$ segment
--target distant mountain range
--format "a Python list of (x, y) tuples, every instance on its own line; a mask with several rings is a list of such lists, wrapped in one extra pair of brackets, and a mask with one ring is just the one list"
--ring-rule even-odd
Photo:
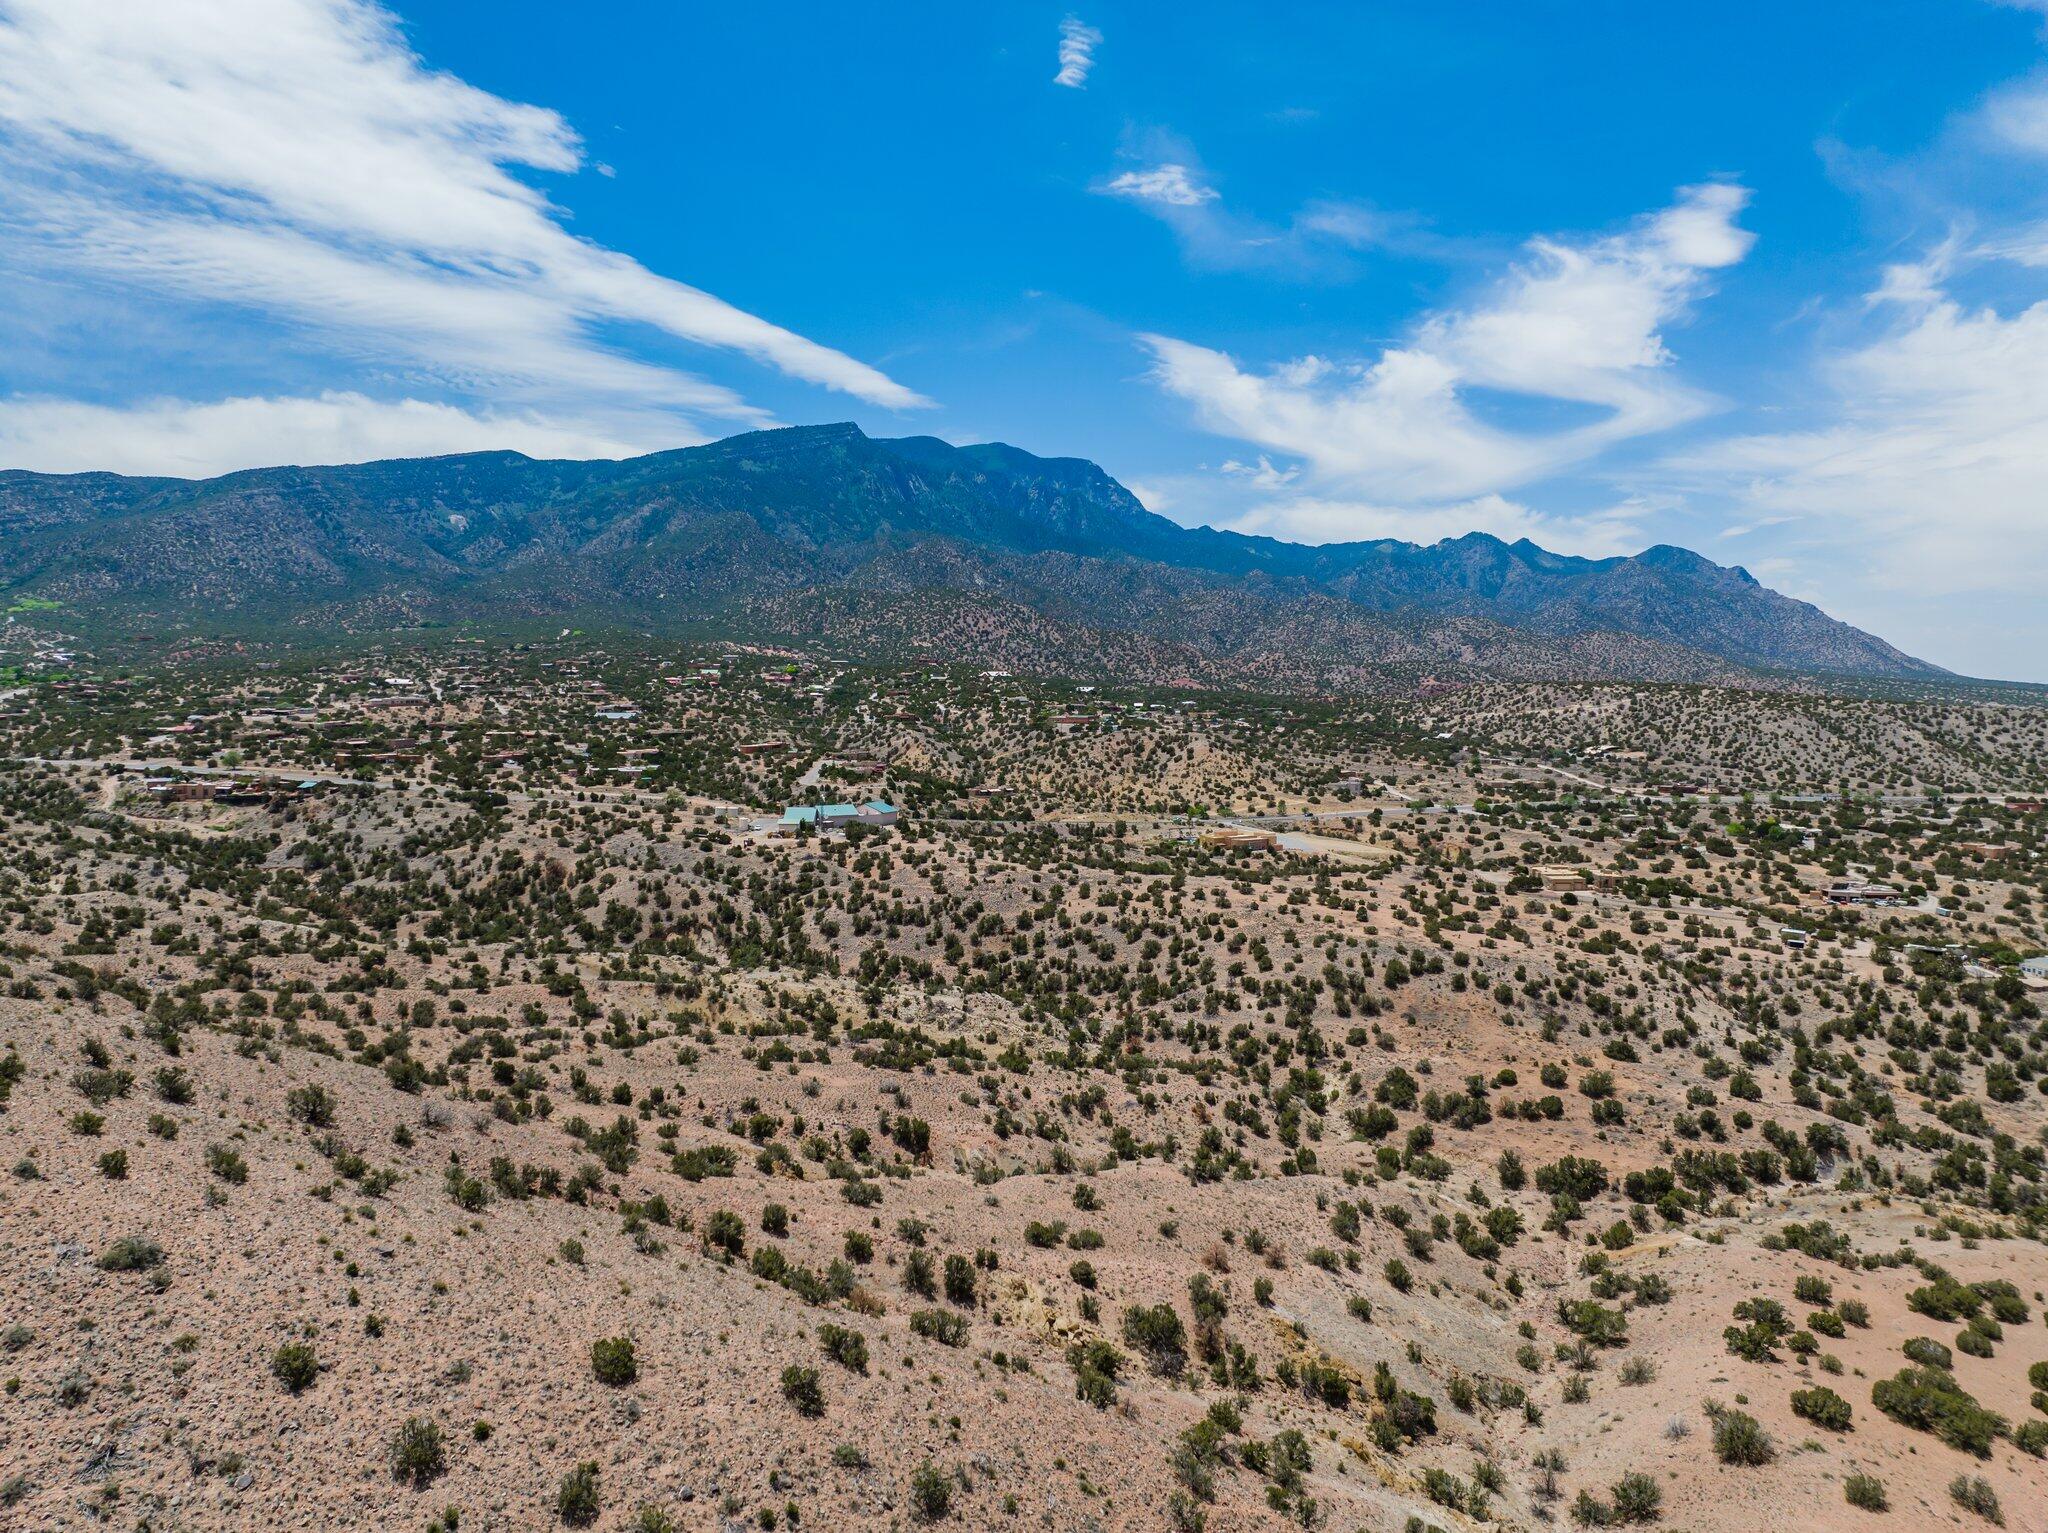
[(207, 480), (0, 472), (0, 602), (26, 594), (57, 601), (78, 621), (174, 631), (383, 631), (410, 624), (563, 621), (679, 632), (697, 626), (853, 648), (1152, 678), (1371, 688), (1393, 673), (1716, 680), (1761, 669), (1906, 679), (1946, 673), (1686, 549), (1660, 545), (1632, 558), (1580, 559), (1476, 533), (1426, 547), (1393, 540), (1310, 546), (1178, 524), (1155, 514), (1092, 462), (1039, 457), (999, 443), (958, 448), (931, 437), (879, 441), (846, 424), (767, 431), (623, 461), (539, 462), (511, 452), (242, 472)]

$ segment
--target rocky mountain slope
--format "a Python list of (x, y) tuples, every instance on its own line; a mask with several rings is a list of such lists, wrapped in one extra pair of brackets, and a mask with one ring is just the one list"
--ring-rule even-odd
[(794, 614), (814, 628), (833, 612), (885, 606), (950, 643), (989, 623), (944, 628), (947, 594), (1004, 602), (1028, 628), (1051, 624), (1068, 650), (1137, 644), (1175, 651), (1165, 670), (1257, 673), (1279, 653), (1292, 679), (1325, 681), (1354, 666), (1406, 663), (1508, 674), (1632, 675), (1696, 681), (1740, 667), (1905, 677), (1941, 674), (1875, 638), (1685, 550), (1659, 546), (1633, 557), (1589, 561), (1476, 534), (1426, 547), (1390, 540), (1313, 547), (1177, 524), (1150, 512), (1097, 465), (990, 444), (958, 448), (932, 438), (872, 440), (851, 425), (782, 429), (620, 462), (538, 462), (513, 453), (243, 472), (205, 481), (0, 473), (0, 592), (59, 600), (83, 615), (174, 625), (284, 622), (336, 628), (396, 622), (574, 616), (661, 626), (708, 618), (757, 628)]

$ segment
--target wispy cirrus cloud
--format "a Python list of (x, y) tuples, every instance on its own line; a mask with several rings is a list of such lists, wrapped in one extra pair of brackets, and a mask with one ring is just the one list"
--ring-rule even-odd
[(1104, 39), (1099, 30), (1070, 15), (1061, 23), (1058, 56), (1059, 69), (1052, 82), (1064, 88), (1082, 89), (1094, 65), (1094, 52)]
[(663, 411), (627, 414), (611, 410), (587, 419), (532, 411), (471, 408), (420, 399), (379, 400), (348, 390), (312, 396), (246, 396), (208, 401), (149, 399), (115, 407), (61, 399), (19, 398), (0, 400), (0, 464), (47, 473), (98, 471), (200, 478), (252, 467), (353, 462), (510, 448), (538, 458), (616, 458), (685, 445), (696, 440)]
[(1182, 164), (1168, 161), (1143, 170), (1123, 172), (1108, 181), (1104, 189), (1112, 195), (1174, 208), (1192, 208), (1217, 199), (1218, 193)]
[[(1677, 379), (1661, 332), (1704, 292), (1713, 272), (1741, 261), (1753, 238), (1735, 223), (1749, 193), (1732, 183), (1711, 183), (1684, 189), (1672, 205), (1621, 232), (1588, 240), (1538, 239), (1471, 303), (1423, 317), (1405, 342), (1356, 363), (1307, 355), (1254, 372), (1222, 352), (1166, 335), (1142, 335), (1157, 386), (1190, 404), (1204, 429), (1304, 463), (1304, 486), (1333, 504), (1431, 507), (1493, 495), (1591, 458), (1618, 443), (1693, 421), (1713, 408), (1713, 400)], [(1520, 396), (1585, 417), (1546, 429), (1513, 429), (1477, 404), (1481, 392)]]
[(267, 312), (356, 366), (398, 367), (453, 393), (579, 412), (666, 410), (727, 420), (756, 423), (767, 415), (728, 389), (621, 348), (610, 337), (631, 326), (676, 342), (738, 353), (787, 376), (894, 409), (926, 403), (877, 369), (567, 231), (560, 208), (519, 173), (567, 176), (584, 165), (581, 140), (555, 111), (503, 99), (429, 67), (408, 46), (394, 17), (371, 0), (94, 0), (0, 0), (0, 255), (24, 268), (113, 281), (144, 292)]
[(1229, 204), (1202, 166), (1191, 143), (1163, 129), (1142, 133), (1129, 153), (1142, 164), (1095, 183), (1094, 191), (1127, 201), (1166, 224), (1174, 232), (1190, 265), (1201, 270), (1252, 272), (1302, 280), (1341, 279), (1357, 274), (1363, 253), (1383, 252), (1432, 260), (1467, 258), (1474, 250), (1470, 242), (1446, 240), (1413, 213), (1384, 210), (1358, 200), (1317, 197), (1296, 208), (1283, 223), (1271, 222)]

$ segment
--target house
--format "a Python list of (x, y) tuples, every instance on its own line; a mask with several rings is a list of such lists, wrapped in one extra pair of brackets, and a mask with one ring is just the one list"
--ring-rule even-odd
[(743, 757), (755, 757), (784, 751), (790, 748), (789, 741), (780, 739), (740, 743), (736, 748), (738, 754)]
[(1905, 902), (1897, 889), (1890, 886), (1851, 877), (1834, 879), (1819, 895), (1826, 903), (1838, 906), (1898, 906)]
[(852, 824), (880, 827), (896, 825), (900, 816), (898, 808), (882, 800), (873, 800), (861, 805), (840, 803), (817, 806), (789, 806), (774, 827), (777, 834), (791, 835), (806, 825), (818, 831), (836, 831)]
[(1201, 833), (1198, 843), (1208, 849), (1233, 851), (1272, 850), (1278, 848), (1278, 836), (1272, 831), (1236, 826), (1224, 826)]
[(144, 790), (160, 802), (177, 803), (213, 800), (221, 791), (218, 784), (194, 780), (152, 777), (144, 780)]
[(1619, 876), (1610, 872), (1577, 866), (1552, 864), (1540, 866), (1535, 870), (1546, 892), (1562, 893), (1615, 890), (1621, 885)]
[(2048, 987), (2048, 954), (2024, 960), (2019, 964), (2020, 978), (2031, 987)]

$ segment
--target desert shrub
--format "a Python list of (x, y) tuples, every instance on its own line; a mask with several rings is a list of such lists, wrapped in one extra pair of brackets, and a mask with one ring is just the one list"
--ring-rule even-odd
[(1065, 1358), (1076, 1375), (1076, 1396), (1099, 1409), (1105, 1409), (1115, 1401), (1116, 1381), (1126, 1360), (1113, 1345), (1100, 1338), (1070, 1344)]
[(614, 1387), (622, 1387), (634, 1383), (638, 1376), (634, 1342), (626, 1337), (598, 1339), (591, 1345), (591, 1358), (594, 1375), (598, 1382)]
[(292, 1342), (281, 1345), (273, 1354), (270, 1364), (270, 1372), (293, 1394), (297, 1394), (309, 1387), (318, 1379), (319, 1366), (314, 1348), (306, 1342)]
[(761, 1229), (769, 1235), (779, 1237), (787, 1235), (789, 1227), (789, 1213), (786, 1207), (779, 1203), (770, 1203), (763, 1210), (761, 1221)]
[(720, 1209), (707, 1216), (704, 1228), (704, 1238), (707, 1246), (737, 1257), (743, 1252), (745, 1241), (745, 1226), (739, 1215), (729, 1210)]
[(1794, 1391), (1790, 1402), (1794, 1414), (1830, 1430), (1847, 1431), (1851, 1427), (1852, 1412), (1849, 1402), (1825, 1385), (1811, 1388)]
[(953, 1487), (950, 1477), (927, 1460), (912, 1476), (909, 1491), (910, 1504), (914, 1516), (920, 1521), (931, 1522), (943, 1519), (951, 1510)]
[(96, 1265), (100, 1270), (116, 1272), (143, 1271), (161, 1266), (165, 1259), (162, 1249), (154, 1241), (138, 1236), (124, 1236), (116, 1239), (96, 1258)]
[(817, 1370), (804, 1365), (792, 1364), (784, 1369), (781, 1376), (781, 1390), (800, 1415), (807, 1418), (821, 1417), (825, 1410), (825, 1402)]
[(1125, 1342), (1143, 1354), (1154, 1371), (1167, 1376), (1177, 1376), (1186, 1365), (1186, 1330), (1177, 1313), (1170, 1304), (1162, 1303), (1154, 1306), (1133, 1306), (1125, 1311), (1122, 1322), (1122, 1332)]
[(1994, 1348), (1991, 1340), (1976, 1329), (1967, 1328), (1958, 1333), (1955, 1343), (1955, 1349), (1967, 1355), (1982, 1358), (1991, 1358), (1994, 1354)]
[(1616, 1521), (1623, 1523), (1645, 1523), (1657, 1520), (1661, 1512), (1661, 1488), (1651, 1476), (1637, 1472), (1626, 1475), (1611, 1487), (1612, 1508)]
[(1750, 1467), (1768, 1464), (1775, 1456), (1775, 1446), (1767, 1432), (1755, 1418), (1739, 1410), (1725, 1410), (1715, 1417), (1713, 1431), (1713, 1448), (1718, 1459), (1725, 1464)]
[(1874, 1476), (1862, 1474), (1852, 1474), (1844, 1482), (1845, 1500), (1851, 1505), (1863, 1510), (1881, 1512), (1887, 1510), (1889, 1505), (1883, 1483)]
[(913, 1312), (909, 1321), (912, 1332), (952, 1347), (965, 1345), (969, 1327), (967, 1318), (953, 1311), (928, 1308)]
[(1965, 1319), (1976, 1314), (1982, 1305), (1982, 1299), (1974, 1290), (1943, 1274), (1933, 1282), (1910, 1292), (1907, 1300), (1909, 1308), (1937, 1320), (1952, 1321)]
[(209, 1171), (217, 1178), (232, 1185), (244, 1185), (248, 1178), (248, 1168), (246, 1162), (239, 1152), (227, 1145), (215, 1144), (206, 1149), (206, 1161)]
[(129, 1157), (126, 1149), (114, 1149), (104, 1153), (98, 1158), (97, 1165), (102, 1176), (110, 1180), (126, 1180), (129, 1168)]
[(1603, 1306), (1591, 1300), (1574, 1301), (1560, 1300), (1558, 1306), (1558, 1318), (1570, 1330), (1594, 1346), (1610, 1347), (1625, 1345), (1627, 1338), (1627, 1318), (1620, 1309)]
[(821, 1347), (827, 1357), (853, 1372), (866, 1373), (870, 1354), (863, 1335), (857, 1331), (829, 1323), (820, 1326), (818, 1334)]
[(597, 1521), (600, 1511), (598, 1465), (593, 1461), (583, 1461), (566, 1473), (558, 1489), (556, 1500), (557, 1515), (564, 1524), (571, 1527), (589, 1527)]
[(973, 1307), (976, 1297), (976, 1274), (972, 1261), (966, 1256), (956, 1254), (946, 1256), (944, 1264), (944, 1289), (947, 1300), (963, 1307)]
[(1981, 1477), (1959, 1475), (1950, 1483), (1949, 1493), (1953, 1502), (1995, 1525), (2003, 1526), (2004, 1521), (1999, 1499), (1990, 1484)]
[(390, 1463), (394, 1477), (418, 1489), (424, 1487), (446, 1470), (444, 1436), (438, 1424), (426, 1418), (414, 1416), (407, 1419), (395, 1434), (390, 1451)]
[(1915, 1337), (1907, 1340), (1902, 1347), (1902, 1352), (1910, 1361), (1923, 1367), (1949, 1369), (1953, 1366), (1952, 1354), (1946, 1346), (1929, 1338)]
[(1873, 1386), (1872, 1402), (1882, 1413), (1906, 1426), (1936, 1434), (1942, 1441), (1981, 1457), (1988, 1457), (1993, 1442), (2008, 1429), (2004, 1418), (1983, 1408), (1946, 1372), (1931, 1367), (1907, 1368)]
[(310, 1083), (292, 1090), (286, 1097), (287, 1114), (297, 1121), (312, 1127), (328, 1127), (334, 1122), (335, 1104), (332, 1094), (323, 1086), (316, 1083)]

